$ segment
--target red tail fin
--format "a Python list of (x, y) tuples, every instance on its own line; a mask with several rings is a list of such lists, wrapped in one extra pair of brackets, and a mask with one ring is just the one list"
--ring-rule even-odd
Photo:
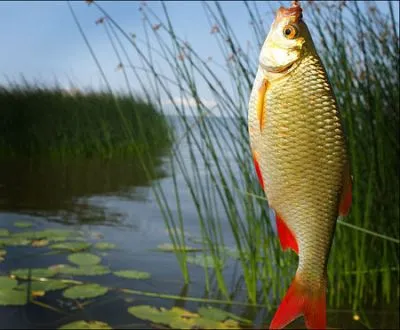
[(304, 316), (306, 325), (308, 329), (326, 329), (326, 300), (325, 285), (317, 289), (309, 287), (307, 287), (299, 282), (297, 274), (288, 290), (277, 311), (270, 325), (270, 329), (281, 329), (303, 314)]

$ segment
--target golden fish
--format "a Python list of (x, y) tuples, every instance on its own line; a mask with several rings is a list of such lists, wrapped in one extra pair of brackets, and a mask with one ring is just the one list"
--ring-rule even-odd
[(347, 148), (340, 115), (332, 88), (321, 60), (317, 53), (309, 31), (302, 17), (302, 9), (296, 1), (290, 8), (280, 7), (260, 53), (258, 70), (250, 97), (248, 119), (250, 142), (257, 175), (266, 195), (269, 206), (275, 213), (279, 238), (283, 249), (291, 248), (299, 255), (299, 265), (294, 279), (279, 307), (271, 323), (270, 328), (282, 328), (301, 315), (304, 315), (306, 327), (322, 329), (326, 327), (326, 306), (327, 264), (338, 215), (346, 215), (350, 209), (352, 196), (350, 169)]

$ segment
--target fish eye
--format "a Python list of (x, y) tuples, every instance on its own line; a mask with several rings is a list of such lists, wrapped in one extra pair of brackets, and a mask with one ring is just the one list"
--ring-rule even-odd
[(284, 36), (289, 39), (293, 39), (297, 36), (298, 32), (297, 28), (293, 25), (289, 24), (284, 27), (283, 32)]

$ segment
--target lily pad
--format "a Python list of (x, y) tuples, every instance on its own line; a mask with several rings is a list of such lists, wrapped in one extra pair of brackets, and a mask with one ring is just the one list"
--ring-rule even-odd
[(94, 246), (96, 249), (103, 250), (108, 250), (113, 249), (117, 246), (115, 244), (106, 242), (99, 242), (94, 245)]
[(31, 244), (33, 248), (34, 247), (43, 247), (48, 245), (49, 243), (50, 242), (46, 239), (41, 239), (37, 240), (33, 240)]
[(186, 246), (178, 246), (175, 248), (173, 244), (167, 243), (159, 245), (158, 244), (157, 249), (158, 251), (167, 252), (178, 252), (176, 251), (183, 252), (196, 252), (204, 250), (201, 248), (195, 248), (190, 246), (184, 245)]
[(49, 279), (51, 280), (41, 281), (32, 281), (29, 283), (23, 283), (18, 286), (18, 288), (24, 289), (25, 291), (30, 287), (31, 292), (32, 291), (39, 292), (43, 291), (43, 292), (59, 290), (64, 289), (69, 286), (68, 283), (67, 283), (62, 280), (57, 280)]
[[(63, 242), (68, 240), (72, 240), (72, 238), (71, 238), (67, 236), (68, 237), (60, 236), (55, 236), (57, 237), (53, 237), (51, 240), (51, 241), (56, 242)], [(78, 238), (73, 238), (76, 239)]]
[(9, 229), (0, 228), (0, 237), (9, 236), (10, 234), (8, 230)]
[(16, 287), (18, 283), (17, 280), (10, 278), (6, 276), (0, 276), (0, 290), (10, 290)]
[(151, 274), (147, 272), (143, 272), (134, 270), (122, 270), (118, 271), (115, 271), (113, 274), (119, 277), (127, 278), (132, 279), (149, 279), (151, 276)]
[(217, 259), (219, 260), (215, 260), (212, 256), (208, 255), (205, 256), (201, 255), (198, 255), (194, 256), (187, 256), (186, 259), (187, 262), (193, 264), (203, 267), (211, 268), (215, 268), (217, 265), (218, 264), (219, 266), (223, 266), (223, 260)]
[(86, 242), (65, 242), (63, 243), (59, 243), (51, 245), (50, 248), (59, 250), (72, 251), (80, 251), (88, 249), (90, 246), (90, 244)]
[(31, 240), (23, 238), (17, 237), (7, 237), (3, 238), (0, 238), (0, 246), (25, 246), (31, 243)]
[(3, 289), (5, 290), (0, 290), (0, 306), (18, 306), (25, 305), (27, 302), (27, 297), (26, 292), (19, 290), (7, 289)]
[(30, 269), (26, 268), (28, 269), (19, 269), (13, 270), (11, 271), (11, 275), (21, 279), (29, 279), (29, 271), (31, 271), (31, 275), (30, 273), (31, 278), (46, 278), (53, 277), (57, 273), (54, 269), (44, 268), (34, 268)]
[(12, 236), (14, 238), (32, 239), (44, 239), (46, 238), (46, 234), (42, 231), (23, 231), (25, 232), (21, 232), (13, 233)]
[(203, 317), (211, 320), (218, 321), (218, 322), (223, 321), (229, 318), (233, 320), (236, 320), (242, 323), (252, 324), (250, 323), (252, 323), (249, 319), (242, 318), (232, 313), (230, 313), (221, 309), (216, 308), (212, 307), (200, 307), (198, 311), (199, 314)]
[(85, 329), (111, 329), (113, 328), (106, 323), (99, 321), (87, 321), (81, 320), (79, 321), (75, 321), (64, 325), (58, 328), (60, 330), (66, 330)]
[(18, 221), (14, 223), (14, 226), (20, 228), (27, 228), (32, 227), (32, 223), (28, 222), (20, 221)]
[(89, 253), (75, 253), (68, 256), (68, 260), (71, 262), (80, 266), (87, 266), (94, 265), (98, 264), (101, 260), (101, 258), (96, 255)]
[(75, 276), (96, 276), (108, 274), (112, 271), (107, 267), (102, 265), (100, 265), (75, 267), (67, 265), (60, 265), (57, 269), (60, 274)]
[(160, 310), (151, 306), (143, 305), (135, 306), (128, 308), (129, 313), (140, 319), (150, 321), (154, 323), (163, 324), (176, 329), (190, 329), (194, 328), (207, 329), (236, 329), (240, 328), (238, 322), (230, 319), (218, 321), (200, 316), (199, 314), (190, 312), (178, 307), (174, 307), (169, 310), (163, 309)]
[(108, 288), (102, 286), (98, 284), (84, 284), (82, 285), (78, 285), (67, 289), (63, 291), (63, 296), (70, 299), (82, 299), (93, 298), (104, 295), (108, 292)]
[(59, 237), (75, 237), (82, 236), (82, 232), (74, 230), (68, 229), (47, 229), (45, 230), (42, 231), (48, 236)]
[(170, 315), (154, 307), (153, 307), (146, 305), (140, 305), (138, 306), (133, 306), (128, 308), (128, 312), (138, 318), (146, 321), (150, 321), (156, 323), (160, 323), (169, 325), (170, 321)]

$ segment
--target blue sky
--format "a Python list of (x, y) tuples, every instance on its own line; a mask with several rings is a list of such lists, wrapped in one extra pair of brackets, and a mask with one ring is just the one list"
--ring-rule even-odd
[[(56, 78), (62, 86), (67, 87), (69, 80), (81, 87), (97, 88), (101, 83), (101, 76), (81, 36), (65, 1), (0, 1), (0, 84), (6, 84), (7, 78), (13, 81), (19, 81), (21, 74), (29, 81), (37, 80), (51, 86)], [(170, 1), (167, 6), (178, 35), (188, 40), (195, 49), (205, 58), (211, 56), (222, 64), (224, 62), (214, 36), (210, 32), (210, 26), (201, 3), (194, 1)], [(84, 1), (73, 1), (72, 5), (85, 32), (100, 61), (113, 88), (120, 89), (125, 86), (121, 71), (115, 70), (118, 63), (108, 40), (103, 26), (94, 24), (101, 15), (93, 5), (88, 6)], [(100, 1), (101, 6), (128, 32), (134, 33), (140, 38), (144, 38), (141, 13), (139, 10), (140, 2), (122, 1)], [(225, 1), (221, 4), (227, 16), (234, 23), (234, 28), (238, 38), (243, 41), (252, 40), (248, 16), (244, 12), (243, 2)], [(268, 30), (273, 18), (266, 13), (279, 7), (279, 2), (260, 2), (261, 15), (265, 20), (265, 29)], [(147, 6), (162, 16), (162, 5), (158, 2), (148, 1)], [(141, 65), (137, 59), (132, 58), (135, 65)], [(396, 13), (398, 13), (398, 2), (396, 2)], [(205, 92), (205, 97), (211, 96)]]

